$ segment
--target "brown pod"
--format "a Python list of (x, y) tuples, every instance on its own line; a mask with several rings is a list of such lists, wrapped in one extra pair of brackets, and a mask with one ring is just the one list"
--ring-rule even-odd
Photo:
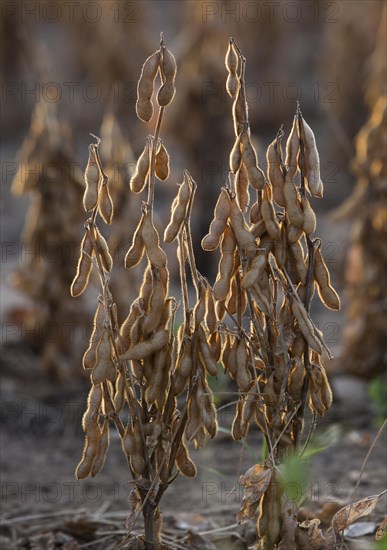
[(184, 222), (187, 212), (189, 201), (191, 196), (192, 190), (189, 178), (185, 171), (183, 182), (179, 187), (179, 191), (172, 204), (171, 209), (171, 218), (169, 223), (164, 232), (164, 240), (167, 244), (173, 242), (176, 238)]
[(149, 356), (153, 353), (157, 352), (164, 348), (168, 342), (169, 336), (167, 329), (160, 329), (148, 340), (143, 342), (139, 342), (133, 346), (125, 353), (121, 355), (121, 359), (126, 360), (126, 359), (139, 360)]
[(241, 391), (248, 391), (250, 387), (251, 380), (250, 375), (248, 368), (248, 360), (249, 362), (248, 350), (245, 338), (241, 338), (237, 348), (236, 357), (237, 366), (236, 379), (237, 384)]
[(234, 255), (236, 247), (236, 244), (233, 231), (228, 224), (225, 229), (221, 245), (221, 255), (218, 267), (218, 274), (213, 289), (215, 300), (220, 301), (225, 300), (230, 292), (231, 282), (231, 278), (234, 268)]
[(182, 440), (178, 449), (176, 456), (176, 465), (179, 470), (184, 476), (192, 478), (192, 477), (196, 477), (197, 471), (196, 467), (189, 454), (188, 450), (184, 441)]
[(323, 304), (330, 309), (335, 310), (340, 310), (340, 298), (334, 289), (331, 284), (329, 271), (322, 256), (320, 246), (316, 246), (314, 253), (314, 275), (316, 282), (319, 296)]
[(136, 320), (140, 314), (138, 305), (137, 303), (133, 303), (130, 309), (129, 313), (127, 317), (121, 326), (120, 332), (122, 351), (127, 351), (131, 344), (131, 337), (130, 339), (131, 330)]
[(248, 208), (250, 202), (249, 185), (249, 181), (247, 175), (246, 167), (242, 164), (236, 176), (235, 187), (238, 204), (242, 212), (246, 212)]
[(233, 421), (231, 430), (232, 436), (235, 441), (238, 441), (244, 437), (243, 430), (242, 431), (243, 413), (244, 402), (241, 398), (237, 403), (236, 410), (236, 414)]
[(233, 229), (236, 240), (242, 252), (246, 258), (251, 259), (255, 256), (256, 250), (256, 245), (254, 236), (248, 231), (243, 215), (234, 197), (231, 201), (230, 220), (232, 229)]
[(210, 251), (215, 250), (219, 247), (220, 240), (225, 230), (230, 213), (231, 207), (229, 194), (226, 189), (222, 189), (214, 210), (214, 217), (210, 225), (209, 232), (202, 240), (201, 245), (203, 250)]
[(290, 371), (289, 378), (288, 387), (288, 391), (292, 398), (296, 401), (300, 399), (302, 389), (305, 376), (305, 368), (302, 361), (298, 356), (293, 361), (293, 365)]
[(155, 159), (155, 171), (156, 175), (160, 180), (164, 181), (169, 177), (170, 169), (170, 160), (169, 155), (162, 141)]
[(271, 190), (269, 186), (265, 186), (265, 188), (263, 192), (263, 196), (261, 206), (261, 211), (262, 217), (264, 221), (268, 232), (273, 241), (280, 241), (281, 237), (280, 227), (276, 218), (275, 210), (274, 209), (271, 198)]
[(101, 175), (99, 167), (97, 161), (94, 146), (90, 144), (89, 149), (89, 154), (87, 166), (85, 172), (85, 180), (86, 186), (83, 198), (83, 204), (86, 211), (92, 211), (96, 206), (98, 201), (99, 183)]
[(305, 161), (305, 175), (310, 193), (315, 197), (322, 198), (323, 194), (323, 185), (320, 176), (320, 162), (314, 134), (312, 130), (303, 118), (302, 121), (302, 125), (304, 137)]
[(320, 356), (322, 353), (322, 348), (319, 336), (310, 320), (308, 315), (305, 309), (296, 299), (292, 297), (292, 311), (296, 318), (297, 322), (302, 334), (306, 340), (312, 350), (316, 351)]
[(141, 233), (146, 253), (150, 262), (153, 266), (161, 268), (165, 268), (167, 261), (165, 253), (160, 246), (159, 236), (157, 231), (154, 226), (152, 218), (152, 214), (150, 210), (145, 213)]
[(303, 213), (304, 220), (303, 221), (303, 229), (306, 234), (310, 236), (315, 232), (316, 228), (316, 216), (311, 206), (307, 197), (303, 196), (301, 198), (301, 202)]
[(114, 364), (112, 360), (112, 349), (108, 330), (105, 328), (103, 332), (96, 351), (97, 360), (91, 374), (91, 380), (94, 385), (102, 383), (108, 380), (112, 382), (115, 380), (117, 372)]
[(232, 149), (230, 153), (229, 160), (230, 169), (233, 174), (236, 174), (239, 169), (240, 169), (242, 160), (241, 147), (241, 134), (239, 134), (236, 138)]
[(99, 194), (98, 205), (99, 212), (101, 216), (106, 223), (110, 225), (112, 222), (114, 210), (112, 199), (109, 190), (108, 186), (107, 181), (102, 183), (101, 189)]
[(106, 457), (109, 447), (110, 440), (109, 421), (106, 419), (103, 424), (99, 441), (98, 449), (91, 471), (91, 476), (94, 477), (101, 471), (105, 462)]
[(290, 223), (299, 228), (303, 228), (304, 218), (303, 213), (298, 199), (298, 195), (296, 187), (293, 181), (287, 175), (286, 177), (284, 187), (284, 194), (286, 205), (286, 214)]
[(242, 149), (242, 160), (246, 167), (247, 175), (250, 184), (254, 189), (261, 190), (264, 188), (265, 182), (265, 176), (258, 164), (258, 160), (256, 152), (251, 142), (248, 132), (243, 132), (241, 137)]
[[(298, 121), (297, 114), (293, 120), (293, 125), (286, 144), (286, 155), (285, 162), (287, 169), (287, 177), (290, 181), (293, 180), (298, 168), (298, 157), (300, 146), (300, 144), (297, 126), (297, 119)], [(286, 195), (285, 198), (286, 201)]]
[(142, 328), (144, 336), (148, 336), (160, 326), (162, 315), (163, 315), (166, 297), (165, 287), (159, 275), (157, 268), (152, 268), (153, 280), (153, 288), (149, 303), (149, 310), (143, 322)]
[(86, 435), (85, 440), (85, 445), (82, 458), (76, 469), (76, 479), (83, 479), (89, 476), (92, 470), (94, 461), (96, 458), (98, 451), (99, 440), (101, 434), (100, 429), (98, 424), (96, 422), (90, 429)]
[(147, 58), (143, 65), (141, 75), (137, 87), (137, 93), (136, 112), (138, 117), (145, 122), (149, 122), (151, 120), (154, 111), (151, 99), (154, 91), (154, 83), (160, 63), (160, 51), (158, 50)]
[(144, 148), (140, 156), (137, 161), (135, 170), (131, 178), (129, 183), (131, 191), (135, 193), (140, 193), (144, 188), (146, 184), (147, 178), (149, 173), (150, 163), (150, 138), (147, 138)]
[(85, 234), (81, 243), (80, 252), (80, 256), (78, 262), (77, 268), (77, 272), (71, 285), (70, 291), (72, 296), (76, 297), (82, 294), (86, 288), (88, 284), (93, 264), (92, 261), (93, 248), (92, 243), (88, 229)]
[(232, 40), (230, 40), (229, 43), (225, 58), (225, 65), (228, 72), (232, 74), (236, 74), (238, 70), (239, 60), (239, 59), (238, 55), (236, 51)]
[(114, 398), (113, 403), (114, 405), (114, 409), (117, 414), (121, 411), (125, 402), (125, 375), (123, 372), (119, 372), (116, 381)]
[(164, 78), (164, 82), (160, 88), (157, 95), (157, 99), (159, 106), (164, 107), (170, 104), (175, 94), (175, 81), (177, 69), (176, 61), (174, 55), (166, 47), (162, 47), (162, 61), (160, 66), (162, 74)]
[(113, 260), (111, 256), (107, 242), (100, 232), (97, 226), (95, 226), (95, 238), (102, 265), (105, 271), (110, 272), (113, 266)]
[(279, 154), (276, 150), (276, 146), (281, 148), (280, 144), (276, 139), (268, 147), (266, 156), (268, 168), (267, 169), (268, 180), (269, 180), (272, 186), (273, 192), (273, 197), (278, 206), (285, 208), (286, 204), (283, 187), (285, 182), (285, 178), (281, 168), (280, 158), (281, 158)]
[(209, 346), (203, 329), (199, 330), (199, 348), (203, 366), (210, 376), (217, 376), (217, 365), (213, 357), (212, 358), (211, 350)]
[(82, 363), (85, 370), (93, 368), (95, 365), (97, 357), (96, 356), (96, 351), (97, 345), (102, 335), (103, 326), (103, 322), (105, 318), (105, 309), (103, 305), (99, 301), (95, 314), (93, 324), (93, 329), (90, 338), (88, 347), (83, 356)]
[(142, 230), (144, 222), (144, 213), (142, 216), (136, 229), (133, 235), (132, 242), (131, 246), (127, 253), (125, 257), (124, 264), (126, 268), (131, 268), (138, 264), (142, 258), (145, 249), (143, 240), (142, 235)]
[(265, 267), (266, 263), (266, 254), (258, 249), (256, 256), (247, 263), (248, 267), (246, 271), (243, 276), (241, 283), (241, 287), (244, 291), (250, 288), (258, 281), (262, 271)]

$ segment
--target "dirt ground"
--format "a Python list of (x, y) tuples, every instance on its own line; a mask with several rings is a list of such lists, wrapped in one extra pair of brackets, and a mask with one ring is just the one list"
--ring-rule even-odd
[[(38, 358), (24, 347), (8, 345), (2, 353), (2, 465), (2, 522), (0, 534), (0, 547), (6, 549), (85, 548), (96, 549), (109, 548), (124, 535), (130, 488), (127, 469), (117, 436), (113, 435), (107, 460), (103, 469), (96, 479), (81, 481), (75, 480), (74, 471), (83, 447), (81, 421), (87, 390), (87, 382), (78, 381), (61, 388), (51, 384), (43, 377)], [(192, 547), (211, 548), (245, 548), (254, 542), (254, 521), (236, 527), (235, 517), (242, 500), (242, 488), (238, 484), (239, 475), (260, 459), (262, 439), (257, 429), (251, 429), (245, 447), (231, 442), (230, 436), (223, 432), (200, 453), (192, 450), (192, 456), (198, 467), (198, 479), (193, 481), (180, 476), (167, 492), (162, 504), (166, 542), (191, 536)], [(333, 381), (336, 397), (332, 411), (319, 425), (317, 433), (330, 432), (334, 442), (330, 447), (312, 456), (305, 468), (310, 470), (310, 482), (305, 493), (304, 516), (319, 517), (328, 522), (337, 506), (333, 503), (349, 503), (362, 463), (376, 433), (375, 418), (363, 383), (347, 378), (339, 378)], [(370, 457), (357, 492), (358, 499), (379, 493), (385, 488), (386, 438), (382, 436)], [(348, 548), (366, 550), (372, 547), (373, 534), (347, 541)], [(371, 517), (365, 519), (376, 528), (383, 518), (385, 501), (381, 500)], [(231, 425), (233, 407), (221, 410), (220, 425), (226, 429)], [(199, 532), (204, 538), (194, 539)]]

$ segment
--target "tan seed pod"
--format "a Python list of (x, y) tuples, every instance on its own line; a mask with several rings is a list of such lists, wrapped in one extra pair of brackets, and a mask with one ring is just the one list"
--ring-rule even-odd
[(102, 184), (99, 195), (98, 202), (98, 206), (99, 212), (105, 223), (110, 224), (112, 223), (114, 209), (108, 186), (107, 181)]
[(206, 287), (205, 302), (205, 319), (206, 325), (211, 334), (216, 330), (217, 326), (217, 321), (215, 309), (215, 304), (213, 292), (211, 288), (208, 286)]
[(298, 241), (302, 235), (304, 230), (288, 222), (287, 226), (287, 238), (289, 242), (290, 243), (294, 243)]
[(189, 400), (188, 407), (188, 420), (185, 433), (188, 441), (191, 441), (200, 428), (202, 422), (201, 411), (199, 407), (196, 399), (191, 396)]
[(292, 180), (287, 176), (285, 180), (284, 189), (284, 194), (286, 205), (286, 214), (288, 218), (290, 223), (299, 228), (303, 227), (304, 220), (304, 216), (299, 203), (297, 190), (295, 185)]
[(86, 186), (83, 198), (83, 204), (86, 211), (90, 211), (94, 209), (97, 205), (98, 200), (99, 184), (100, 178), (101, 176), (99, 167), (97, 161), (94, 146), (90, 144), (89, 149), (89, 154), (88, 161), (85, 172), (85, 180)]
[(229, 43), (225, 58), (225, 65), (228, 72), (232, 74), (236, 74), (238, 70), (239, 60), (239, 59), (238, 55), (236, 51), (232, 40), (230, 40)]
[(241, 427), (244, 436), (247, 434), (250, 422), (254, 415), (256, 411), (259, 400), (259, 395), (257, 392), (257, 388), (255, 384), (250, 388), (247, 394), (245, 402), (243, 407)]
[(322, 256), (320, 246), (315, 248), (314, 255), (314, 275), (317, 285), (318, 294), (323, 304), (330, 309), (335, 310), (340, 310), (340, 299), (331, 284), (329, 271)]
[(217, 301), (216, 304), (216, 312), (218, 320), (221, 321), (223, 320), (226, 314), (225, 303), (225, 301), (223, 300), (221, 301)]
[(298, 278), (297, 283), (299, 282), (306, 283), (308, 268), (305, 262), (303, 249), (300, 241), (296, 241), (296, 242), (290, 245), (288, 249), (290, 261), (292, 262), (293, 266)]
[(97, 347), (96, 353), (97, 357), (96, 365), (94, 367), (92, 371), (91, 378), (93, 385), (102, 383), (106, 380), (113, 382), (116, 377), (116, 369), (112, 360), (112, 352), (108, 329), (103, 330), (101, 339)]
[(150, 165), (150, 138), (147, 138), (144, 148), (140, 156), (137, 161), (136, 165), (135, 170), (131, 178), (129, 183), (131, 191), (135, 193), (140, 193), (144, 189), (149, 171)]
[(177, 361), (175, 372), (172, 379), (173, 389), (173, 394), (176, 396), (181, 394), (184, 390), (187, 384), (192, 369), (191, 342), (189, 338), (184, 338), (180, 349)]
[(187, 448), (184, 441), (182, 440), (176, 455), (176, 465), (179, 470), (184, 476), (192, 478), (192, 477), (196, 477), (197, 471), (196, 467), (190, 456)]
[(235, 187), (238, 204), (242, 212), (246, 212), (248, 208), (250, 202), (249, 183), (246, 167), (242, 164), (236, 176)]
[(314, 414), (318, 414), (319, 416), (323, 416), (326, 411), (324, 404), (322, 400), (321, 394), (319, 390), (313, 387), (310, 387), (309, 396), (309, 406), (311, 410)]
[(113, 403), (114, 405), (114, 409), (117, 414), (121, 411), (125, 402), (125, 375), (123, 372), (119, 372), (116, 381), (115, 387), (115, 391)]
[(136, 112), (138, 117), (145, 122), (149, 122), (151, 120), (154, 111), (151, 99), (154, 91), (154, 83), (158, 70), (160, 62), (160, 51), (158, 50), (146, 59), (143, 65), (141, 75), (137, 87), (137, 93)]
[(98, 452), (98, 447), (101, 433), (98, 424), (96, 424), (90, 428), (85, 438), (85, 445), (82, 458), (76, 469), (76, 477), (79, 481), (79, 479), (83, 479), (89, 476), (92, 470), (94, 461)]
[(238, 77), (235, 74), (229, 73), (226, 80), (226, 90), (229, 95), (234, 99), (236, 98), (238, 91), (240, 85)]
[(160, 268), (165, 268), (167, 263), (166, 255), (160, 246), (159, 236), (157, 231), (153, 223), (151, 211), (147, 211), (144, 216), (144, 220), (141, 233), (147, 255), (150, 262), (153, 266)]
[(102, 235), (99, 230), (97, 226), (95, 226), (95, 238), (102, 265), (105, 271), (110, 272), (113, 266), (113, 260), (110, 254), (109, 248), (106, 239)]
[(256, 201), (252, 206), (250, 210), (250, 222), (254, 224), (256, 224), (263, 220), (262, 219), (261, 209), (259, 201)]
[(210, 376), (217, 376), (217, 365), (213, 358), (211, 354), (211, 350), (209, 346), (204, 332), (202, 328), (199, 331), (199, 338), (200, 354), (202, 359), (203, 365)]
[(240, 169), (242, 160), (241, 147), (241, 134), (239, 134), (236, 138), (232, 149), (230, 153), (229, 160), (230, 169), (233, 174), (236, 174), (239, 169)]
[(195, 330), (198, 330), (201, 324), (204, 320), (205, 315), (206, 311), (206, 286), (201, 279), (199, 282), (199, 298), (195, 306), (194, 310), (194, 314)]
[(264, 190), (263, 195), (261, 206), (261, 214), (268, 232), (273, 241), (280, 241), (281, 237), (280, 227), (276, 218), (275, 210), (274, 209), (271, 198), (271, 190), (269, 186), (266, 186)]
[(91, 472), (91, 476), (94, 477), (102, 470), (106, 457), (109, 447), (110, 439), (109, 424), (108, 420), (105, 420), (102, 427), (101, 434), (99, 441), (98, 450), (96, 454), (95, 460), (94, 460)]
[(229, 225), (227, 225), (224, 231), (221, 247), (221, 256), (219, 261), (217, 278), (213, 288), (213, 292), (214, 296), (217, 301), (226, 299), (230, 291), (231, 281), (231, 277), (234, 267), (234, 254), (236, 247), (236, 243), (233, 231)]
[(176, 62), (174, 55), (166, 47), (162, 47), (162, 61), (160, 66), (162, 74), (164, 78), (164, 82), (160, 88), (157, 95), (157, 99), (159, 106), (164, 107), (170, 104), (175, 94), (175, 83), (176, 73), (177, 69)]
[(280, 143), (275, 140), (268, 147), (266, 156), (268, 165), (267, 172), (268, 179), (272, 186), (273, 192), (273, 197), (278, 206), (285, 208), (286, 204), (283, 187), (284, 189), (285, 178), (281, 168), (280, 158), (279, 154), (276, 150), (276, 145), (281, 148)]
[(239, 388), (243, 391), (248, 391), (250, 387), (251, 380), (248, 368), (248, 350), (245, 338), (242, 338), (239, 343), (236, 354), (237, 370), (236, 377), (236, 381)]
[[(298, 165), (298, 157), (300, 146), (300, 144), (297, 126), (297, 114), (293, 120), (292, 128), (287, 141), (286, 146), (286, 155), (285, 162), (287, 169), (287, 179), (292, 181), (297, 171)], [(285, 197), (286, 204), (287, 203), (286, 196)]]
[(266, 263), (266, 254), (258, 249), (256, 256), (247, 263), (248, 267), (242, 279), (241, 283), (241, 287), (244, 291), (250, 288), (258, 281), (262, 271), (265, 267)]
[(149, 356), (151, 354), (161, 350), (167, 344), (169, 336), (167, 329), (159, 329), (149, 340), (142, 342), (137, 343), (121, 356), (121, 359), (126, 360), (126, 359), (139, 360)]
[(251, 142), (250, 136), (246, 130), (241, 136), (242, 152), (242, 160), (246, 167), (247, 174), (250, 185), (255, 189), (260, 190), (264, 189), (265, 181), (265, 176), (263, 172), (260, 168), (258, 164), (258, 160), (256, 152)]
[(169, 177), (170, 169), (170, 160), (169, 155), (163, 143), (161, 144), (155, 158), (155, 171), (156, 175), (160, 180), (164, 181)]
[(231, 207), (229, 194), (226, 189), (222, 189), (214, 210), (214, 217), (210, 225), (209, 233), (203, 238), (201, 243), (203, 250), (210, 251), (215, 250), (219, 247), (220, 240), (226, 228), (228, 219), (230, 215)]
[(103, 326), (103, 322), (105, 318), (105, 310), (103, 305), (99, 301), (95, 314), (93, 324), (93, 329), (90, 338), (88, 347), (83, 356), (82, 363), (85, 370), (93, 368), (95, 365), (97, 357), (96, 356), (96, 351), (97, 345), (102, 335)]
[(243, 97), (242, 88), (239, 78), (238, 78), (233, 82), (230, 78), (229, 85), (234, 85), (237, 89), (232, 108), (232, 113), (234, 128), (235, 135), (238, 135), (244, 128), (244, 126), (247, 121), (248, 114), (248, 110), (246, 102)]
[(293, 360), (293, 364), (289, 374), (288, 391), (292, 398), (296, 401), (300, 399), (302, 389), (305, 376), (305, 369), (303, 363), (300, 358), (297, 357)]
[(244, 402), (241, 398), (237, 403), (236, 410), (236, 414), (233, 421), (231, 430), (232, 436), (235, 441), (238, 441), (244, 437), (243, 430), (242, 432), (243, 412)]
[(179, 188), (178, 194), (174, 200), (171, 207), (171, 217), (170, 222), (164, 233), (164, 240), (167, 244), (173, 242), (176, 238), (181, 228), (187, 213), (188, 204), (191, 196), (192, 190), (189, 178), (185, 172), (183, 182)]
[(86, 288), (88, 284), (92, 267), (93, 266), (91, 257), (93, 253), (92, 243), (88, 229), (85, 234), (81, 243), (80, 252), (80, 256), (78, 262), (77, 268), (77, 272), (71, 286), (70, 292), (73, 297), (76, 297), (82, 294)]
[(134, 436), (132, 427), (129, 422), (126, 428), (124, 434), (122, 438), (122, 446), (125, 454), (129, 457), (131, 457), (136, 451), (136, 444)]
[(208, 344), (210, 348), (211, 355), (216, 363), (219, 361), (221, 353), (221, 348), (222, 342), (220, 334), (218, 331), (213, 331), (210, 335), (208, 339)]
[(279, 241), (273, 241), (273, 253), (276, 260), (277, 266), (281, 269), (286, 265), (287, 257), (287, 245), (288, 247), (287, 239), (286, 226), (283, 221), (280, 225), (280, 235), (281, 237)]
[(322, 355), (322, 349), (319, 337), (316, 333), (315, 329), (309, 318), (309, 317), (305, 309), (296, 299), (292, 297), (292, 305), (291, 303), (292, 310), (302, 334), (311, 348), (319, 354)]
[(301, 198), (301, 202), (303, 213), (304, 220), (303, 221), (303, 229), (306, 234), (310, 236), (315, 232), (316, 228), (316, 216), (311, 206), (307, 197), (303, 196)]
[(121, 326), (120, 330), (121, 344), (124, 352), (129, 349), (131, 342), (130, 334), (133, 326), (140, 313), (139, 308), (137, 303), (133, 303), (131, 307), (129, 313), (127, 317)]
[(256, 245), (254, 236), (248, 231), (243, 215), (234, 197), (231, 201), (230, 220), (232, 229), (233, 229), (236, 240), (242, 252), (246, 258), (251, 259), (255, 256), (256, 250)]
[(148, 336), (159, 327), (164, 310), (166, 295), (164, 285), (158, 273), (157, 267), (152, 269), (153, 275), (153, 288), (149, 304), (149, 310), (144, 320), (142, 328), (144, 336)]
[(323, 194), (323, 188), (320, 176), (320, 162), (314, 134), (312, 130), (303, 118), (302, 121), (302, 125), (304, 137), (305, 161), (305, 175), (310, 192), (314, 197), (322, 198)]
[(144, 222), (144, 214), (143, 214), (135, 231), (133, 235), (131, 247), (129, 249), (125, 257), (124, 264), (126, 268), (131, 268), (138, 264), (142, 258), (145, 249), (142, 234), (142, 230)]

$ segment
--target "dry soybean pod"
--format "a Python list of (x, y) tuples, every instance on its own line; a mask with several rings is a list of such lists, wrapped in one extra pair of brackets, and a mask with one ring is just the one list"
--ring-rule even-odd
[(271, 189), (267, 184), (263, 192), (263, 196), (261, 206), (261, 211), (262, 217), (264, 221), (268, 232), (273, 241), (280, 241), (281, 235), (280, 227), (276, 218), (275, 210), (274, 209), (271, 198)]
[(303, 229), (306, 234), (310, 236), (315, 232), (316, 228), (316, 216), (313, 210), (307, 197), (305, 196), (301, 196), (301, 202), (303, 213)]
[(251, 142), (250, 136), (247, 130), (242, 132), (241, 140), (242, 148), (242, 160), (246, 167), (247, 174), (250, 185), (255, 189), (260, 190), (264, 189), (265, 181), (265, 176), (258, 164), (258, 160), (256, 152)]
[(169, 336), (169, 332), (165, 329), (159, 329), (148, 341), (140, 342), (131, 347), (127, 352), (120, 356), (124, 360), (128, 359), (135, 360), (139, 360), (147, 357), (153, 353), (159, 351), (166, 346)]
[(229, 225), (227, 225), (224, 232), (221, 247), (221, 255), (218, 268), (218, 274), (213, 289), (214, 298), (218, 301), (225, 300), (230, 292), (231, 277), (234, 267), (234, 255), (236, 248), (236, 243), (233, 231)]
[(292, 179), (287, 175), (285, 179), (284, 188), (284, 195), (286, 203), (286, 214), (289, 220), (289, 222), (298, 228), (302, 228), (304, 221), (304, 216), (301, 208), (299, 202), (297, 189)]
[(230, 153), (229, 160), (230, 169), (233, 174), (236, 174), (237, 172), (240, 168), (242, 160), (241, 147), (241, 134), (239, 134), (236, 138), (232, 149)]
[(201, 243), (203, 250), (210, 251), (216, 250), (219, 246), (220, 240), (226, 228), (227, 222), (230, 215), (231, 206), (230, 201), (229, 193), (224, 187), (220, 194), (214, 210), (214, 217), (210, 225), (209, 232), (202, 240)]
[(156, 155), (155, 160), (155, 172), (157, 177), (162, 181), (166, 180), (169, 176), (170, 170), (170, 160), (169, 155), (162, 141)]
[(186, 215), (192, 191), (190, 180), (185, 172), (183, 182), (179, 187), (179, 191), (172, 204), (171, 209), (171, 218), (169, 223), (164, 232), (164, 240), (167, 244), (173, 242), (176, 238), (184, 222)]
[(240, 248), (243, 253), (248, 259), (252, 259), (255, 255), (256, 251), (256, 245), (254, 236), (247, 230), (246, 224), (242, 213), (234, 197), (231, 201), (231, 205), (230, 216), (231, 226), (234, 232), (236, 240)]
[(114, 210), (112, 199), (109, 192), (108, 183), (108, 179), (105, 177), (100, 190), (98, 201), (98, 208), (99, 212), (105, 223), (110, 225), (112, 222)]
[(260, 276), (261, 272), (264, 268), (266, 264), (266, 254), (259, 250), (257, 250), (257, 254), (253, 259), (248, 262), (248, 268), (244, 274), (241, 283), (241, 288), (244, 290), (251, 288), (258, 280)]
[(150, 144), (152, 138), (148, 137), (143, 150), (137, 161), (135, 170), (131, 178), (129, 183), (131, 191), (135, 193), (140, 193), (145, 187), (150, 166)]
[(86, 211), (91, 211), (96, 207), (98, 200), (99, 187), (99, 183), (101, 176), (100, 169), (96, 158), (95, 147), (92, 143), (89, 147), (89, 154), (87, 166), (85, 170), (85, 180), (86, 186), (83, 198), (83, 204)]
[(96, 352), (97, 360), (91, 374), (91, 380), (94, 385), (102, 383), (106, 380), (113, 382), (116, 377), (116, 369), (112, 360), (112, 352), (108, 329), (105, 326), (100, 340), (98, 344)]
[(94, 477), (102, 470), (106, 457), (108, 450), (110, 441), (110, 437), (109, 422), (106, 418), (102, 426), (101, 433), (99, 440), (98, 450), (96, 454), (95, 460), (94, 460), (91, 472), (91, 476)]
[(161, 48), (162, 54), (162, 60), (160, 66), (161, 72), (164, 78), (164, 82), (160, 88), (157, 95), (157, 100), (160, 107), (164, 107), (170, 104), (175, 94), (175, 83), (176, 73), (177, 69), (176, 62), (174, 55), (162, 44)]
[(310, 193), (315, 197), (322, 198), (323, 194), (323, 185), (320, 176), (320, 162), (314, 134), (312, 130), (303, 118), (301, 118), (301, 125), (303, 130), (305, 157), (305, 176)]
[(103, 305), (99, 302), (96, 310), (93, 322), (93, 329), (90, 338), (88, 347), (83, 356), (82, 362), (84, 370), (90, 369), (94, 367), (96, 362), (96, 351), (97, 345), (102, 335), (103, 326), (103, 322), (105, 318), (105, 309)]
[(87, 229), (81, 243), (80, 252), (80, 256), (78, 262), (77, 268), (77, 272), (71, 286), (70, 292), (73, 297), (77, 297), (83, 293), (88, 284), (91, 271), (93, 265), (92, 260), (93, 248), (89, 230)]
[(192, 478), (196, 476), (197, 470), (195, 465), (190, 456), (186, 445), (183, 439), (182, 439), (179, 446), (178, 450), (176, 454), (176, 465), (178, 469), (184, 476)]
[(160, 51), (157, 50), (145, 60), (142, 69), (140, 78), (137, 87), (137, 93), (136, 112), (138, 117), (145, 122), (149, 122), (153, 115), (154, 110), (153, 108), (152, 97), (154, 89), (154, 83), (158, 70), (160, 62)]
[(335, 310), (340, 310), (340, 299), (331, 284), (329, 271), (323, 258), (321, 252), (321, 242), (315, 247), (314, 258), (314, 275), (316, 282), (319, 296), (323, 304), (330, 309)]
[(268, 168), (267, 169), (268, 180), (269, 180), (272, 186), (273, 190), (273, 197), (276, 203), (281, 207), (285, 207), (286, 203), (283, 189), (285, 181), (285, 178), (281, 168), (281, 157), (276, 148), (277, 147), (281, 148), (280, 140), (276, 138), (268, 147), (266, 156)]
[(151, 264), (156, 267), (161, 268), (165, 268), (167, 263), (166, 255), (160, 246), (159, 236), (152, 219), (152, 214), (151, 209), (145, 212), (143, 225), (142, 226), (142, 233), (141, 233), (146, 253)]
[[(286, 144), (286, 153), (285, 164), (287, 168), (287, 177), (291, 181), (294, 177), (297, 171), (298, 165), (297, 160), (300, 147), (300, 143), (297, 128), (297, 122), (298, 118), (296, 114), (293, 120), (293, 125)], [(286, 195), (285, 198), (286, 201)]]
[(322, 355), (322, 349), (319, 338), (311, 321), (304, 307), (293, 297), (291, 298), (292, 302), (292, 310), (302, 334), (308, 343), (311, 349)]
[(235, 188), (238, 204), (240, 208), (243, 213), (247, 211), (250, 201), (249, 185), (249, 181), (247, 175), (246, 167), (242, 164), (235, 177)]
[(143, 213), (138, 225), (133, 235), (131, 247), (129, 249), (125, 257), (124, 264), (126, 268), (131, 268), (139, 263), (144, 253), (144, 242), (142, 236), (142, 230), (144, 222), (145, 214)]
[(226, 83), (226, 89), (228, 94), (234, 99), (237, 95), (239, 84), (239, 80), (237, 74), (239, 62), (239, 58), (234, 46), (232, 40), (230, 40), (227, 52), (225, 58), (225, 65), (229, 74), (228, 75)]
[(166, 294), (164, 285), (159, 275), (157, 268), (152, 267), (153, 285), (152, 293), (150, 298), (148, 310), (149, 310), (144, 320), (142, 328), (144, 336), (148, 336), (159, 327), (164, 310)]
[(103, 237), (96, 225), (94, 225), (95, 233), (95, 238), (102, 265), (106, 272), (110, 272), (113, 266), (113, 262), (106, 239)]

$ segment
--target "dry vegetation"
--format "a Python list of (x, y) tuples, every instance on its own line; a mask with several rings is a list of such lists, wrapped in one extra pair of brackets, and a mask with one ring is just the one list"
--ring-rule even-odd
[[(175, 96), (176, 61), (162, 39), (158, 50), (145, 60), (138, 85), (137, 116), (146, 123), (154, 117), (153, 95), (156, 83), (161, 82), (156, 95), (158, 109), (154, 135), (148, 136), (129, 184), (132, 193), (146, 193), (137, 223), (131, 226), (132, 242), (123, 263), (131, 271), (145, 255), (146, 263), (141, 286), (122, 324), (116, 308), (123, 309), (122, 296), (113, 295), (109, 280), (113, 261), (100, 222), (110, 225), (115, 219), (109, 181), (100, 158), (100, 140), (90, 145), (83, 204), (90, 217), (86, 222), (77, 272), (71, 287), (72, 296), (79, 296), (87, 287), (92, 270), (97, 271), (101, 285), (89, 347), (84, 354), (83, 367), (90, 373), (91, 387), (83, 423), (86, 445), (76, 472), (78, 479), (99, 474), (108, 451), (111, 423), (117, 428), (133, 482), (127, 536), (117, 548), (167, 548), (162, 537), (161, 497), (178, 474), (195, 478), (196, 467), (188, 452), (191, 441), (199, 449), (217, 434), (216, 410), (209, 378), (216, 376), (220, 364), (239, 387), (232, 433), (235, 442), (246, 437), (251, 423), (255, 422), (266, 439), (268, 454), (261, 464), (254, 464), (241, 479), (245, 492), (238, 522), (257, 516), (257, 548), (278, 550), (333, 548), (347, 525), (372, 511), (381, 495), (353, 504), (337, 512), (327, 533), (320, 530), (318, 520), (298, 521), (298, 501), (287, 496), (282, 466), (288, 457), (303, 455), (319, 417), (331, 407), (332, 395), (321, 356), (330, 357), (329, 349), (310, 316), (310, 304), (315, 295), (331, 310), (339, 310), (340, 300), (332, 286), (316, 232), (317, 221), (312, 206), (314, 199), (323, 197), (319, 157), (313, 132), (297, 107), (284, 155), (282, 148), (283, 128), (267, 149), (267, 175), (261, 170), (251, 138), (245, 87), (246, 60), (231, 38), (226, 56), (227, 92), (231, 98), (235, 141), (230, 154), (230, 173), (218, 198), (209, 232), (201, 242), (205, 251), (220, 250), (218, 273), (214, 286), (197, 271), (191, 233), (191, 218), (195, 216), (195, 183), (187, 169), (171, 208), (171, 219), (164, 232), (164, 243), (177, 242), (183, 320), (176, 331), (176, 315), (180, 298), (169, 296), (169, 276), (166, 254), (154, 222), (156, 181), (168, 179), (170, 158), (160, 135), (166, 109)], [(144, 537), (130, 536), (140, 512), (144, 517)], [(190, 272), (195, 298), (190, 298), (187, 268)], [(306, 435), (304, 425), (309, 410), (313, 419)]]

